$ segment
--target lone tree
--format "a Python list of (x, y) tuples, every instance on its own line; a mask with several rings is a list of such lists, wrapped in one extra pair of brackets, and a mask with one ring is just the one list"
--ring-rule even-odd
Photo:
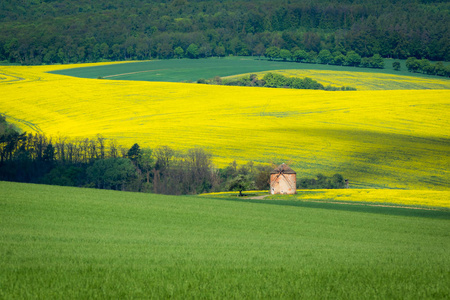
[(249, 179), (245, 176), (241, 174), (231, 180), (229, 187), (229, 191), (239, 191), (239, 197), (245, 196), (242, 193), (242, 191), (249, 189), (250, 185), (250, 183)]

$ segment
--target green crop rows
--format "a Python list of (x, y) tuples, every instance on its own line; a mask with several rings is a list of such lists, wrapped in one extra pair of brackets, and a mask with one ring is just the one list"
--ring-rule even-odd
[(450, 217), (446, 211), (438, 213), (401, 209), (365, 208), (359, 211), (355, 207), (331, 204), (304, 206), (276, 205), (276, 201), (255, 203), (192, 197), (178, 197), (0, 182), (0, 299), (7, 299), (167, 298), (186, 299), (298, 298), (313, 299), (339, 298), (344, 299), (413, 299), (446, 298), (450, 293), (450, 251)]
[(403, 67), (401, 72), (392, 70), (392, 60), (386, 60), (384, 69), (357, 68), (353, 67), (327, 65), (277, 61), (269, 61), (265, 59), (260, 60), (252, 57), (229, 57), (227, 58), (215, 58), (192, 60), (194, 59), (183, 59), (161, 60), (145, 61), (80, 68), (68, 69), (50, 72), (52, 73), (85, 78), (99, 78), (125, 80), (159, 81), (172, 82), (195, 81), (201, 78), (207, 79), (216, 76), (228, 76), (252, 72), (259, 72), (273, 70), (292, 69), (350, 71), (374, 73), (380, 73), (400, 75), (412, 75), (416, 77), (436, 78), (436, 76), (428, 76), (420, 74), (407, 72), (402, 60)]

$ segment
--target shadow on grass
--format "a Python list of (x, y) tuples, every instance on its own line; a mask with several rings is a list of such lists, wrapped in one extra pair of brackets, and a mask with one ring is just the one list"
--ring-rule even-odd
[(323, 209), (341, 211), (356, 212), (391, 215), (413, 217), (434, 218), (450, 220), (450, 211), (444, 208), (440, 209), (412, 208), (397, 206), (375, 206), (371, 204), (359, 203), (348, 203), (330, 202), (302, 201), (298, 200), (294, 201), (290, 200), (267, 200), (239, 198), (221, 198), (221, 200), (240, 202), (264, 204), (272, 205), (285, 206), (302, 207), (306, 208)]

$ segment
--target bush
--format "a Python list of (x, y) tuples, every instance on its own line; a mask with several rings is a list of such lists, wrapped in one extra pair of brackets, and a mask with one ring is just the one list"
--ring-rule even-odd
[(420, 66), (419, 61), (414, 57), (409, 57), (406, 61), (406, 66), (408, 70), (408, 71), (413, 72), (417, 72), (419, 70)]
[(93, 182), (97, 188), (106, 189), (122, 190), (126, 190), (126, 183), (136, 175), (135, 168), (130, 159), (126, 158), (108, 158), (101, 160), (96, 160), (92, 166), (87, 169), (87, 174), (89, 181)]
[(345, 182), (344, 178), (341, 174), (335, 173), (332, 177), (328, 178), (328, 177), (322, 174), (318, 174), (315, 178), (301, 178), (297, 180), (297, 188), (300, 189), (340, 189), (345, 187)]
[(400, 71), (401, 67), (401, 66), (400, 62), (394, 62), (393, 61), (392, 66), (395, 71)]
[(280, 49), (278, 47), (272, 46), (268, 48), (267, 48), (265, 52), (265, 56), (272, 60), (276, 58), (280, 57)]
[(263, 80), (264, 80), (266, 84), (264, 85), (267, 87), (275, 87), (277, 88), (287, 86), (289, 85), (289, 79), (286, 77), (282, 75), (274, 73), (269, 72), (264, 75)]
[(333, 62), (333, 57), (329, 50), (324, 49), (319, 52), (317, 59), (320, 64), (328, 64)]
[(384, 67), (384, 61), (382, 57), (378, 54), (374, 54), (370, 59), (369, 61), (370, 63), (370, 67), (374, 68), (378, 68), (383, 69)]
[(354, 51), (349, 51), (346, 56), (346, 64), (350, 66), (359, 66), (361, 62), (362, 59), (361, 56)]
[(282, 57), (283, 61), (290, 60), (291, 60), (292, 56), (291, 52), (289, 50), (283, 49), (281, 49), (279, 55), (281, 59)]

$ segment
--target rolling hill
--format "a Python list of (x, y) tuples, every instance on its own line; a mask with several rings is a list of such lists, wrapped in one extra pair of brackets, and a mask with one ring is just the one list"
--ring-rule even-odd
[(449, 293), (449, 212), (397, 208), (369, 207), (307, 202), (299, 206), (286, 205), (283, 201), (276, 203), (253, 203), (188, 196), (181, 197), (27, 184), (0, 182), (0, 254), (2, 258), (0, 262), (0, 298), (6, 299), (15, 298), (75, 299), (86, 298), (163, 298), (186, 299), (209, 298), (297, 298), (320, 299), (331, 297), (350, 299), (373, 298), (445, 298)]
[(257, 163), (290, 162), (300, 177), (326, 173), (341, 173), (357, 187), (425, 189), (448, 189), (449, 174), (449, 90), (372, 90), (344, 92), (215, 86), (179, 83), (85, 79), (45, 73), (52, 70), (69, 68), (72, 66), (38, 66), (34, 67), (0, 67), (0, 73), (8, 75), (1, 81), (3, 98), (0, 109), (8, 119), (26, 131), (40, 131), (52, 136), (64, 135), (70, 138), (93, 137), (99, 133), (128, 147), (137, 142), (143, 147), (166, 145), (181, 150), (199, 146), (212, 153), (216, 164), (223, 167), (235, 159), (240, 162), (253, 161)]

